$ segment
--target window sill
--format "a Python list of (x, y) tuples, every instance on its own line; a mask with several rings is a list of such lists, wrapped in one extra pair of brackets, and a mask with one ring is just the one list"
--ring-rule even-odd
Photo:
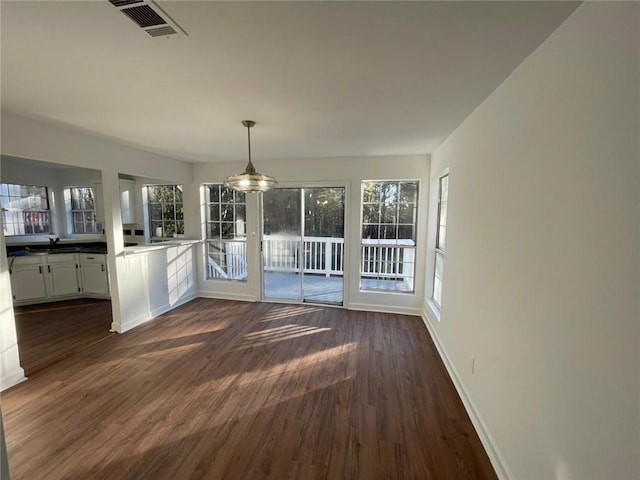
[(428, 308), (429, 308), (430, 312), (437, 321), (440, 322), (441, 318), (441, 314), (440, 316), (441, 311), (440, 307), (430, 298), (431, 299), (427, 299), (426, 303)]
[(360, 288), (358, 293), (375, 294), (395, 295), (406, 296), (415, 296), (416, 292), (414, 291), (407, 291), (395, 290), (387, 289), (389, 290), (381, 289), (366, 289)]
[(234, 279), (214, 278), (205, 278), (204, 280), (205, 282), (218, 283), (229, 284), (227, 283), (247, 284), (248, 280), (246, 279)]

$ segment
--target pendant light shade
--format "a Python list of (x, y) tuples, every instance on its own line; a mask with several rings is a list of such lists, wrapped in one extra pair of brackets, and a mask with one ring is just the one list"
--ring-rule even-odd
[(250, 129), (257, 123), (251, 120), (244, 120), (241, 124), (247, 127), (249, 160), (245, 172), (227, 177), (224, 182), (225, 186), (241, 192), (250, 193), (264, 192), (269, 190), (277, 185), (276, 179), (270, 176), (258, 173), (252, 163), (251, 156), (251, 150)]

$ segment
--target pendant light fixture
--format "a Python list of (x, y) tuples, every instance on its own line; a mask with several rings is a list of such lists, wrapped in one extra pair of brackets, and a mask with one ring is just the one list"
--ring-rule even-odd
[(250, 193), (264, 192), (269, 190), (277, 185), (276, 178), (258, 173), (252, 163), (251, 156), (251, 149), (250, 130), (257, 122), (250, 120), (243, 120), (242, 125), (247, 127), (249, 160), (244, 173), (232, 175), (226, 178), (224, 182), (225, 186), (241, 192)]

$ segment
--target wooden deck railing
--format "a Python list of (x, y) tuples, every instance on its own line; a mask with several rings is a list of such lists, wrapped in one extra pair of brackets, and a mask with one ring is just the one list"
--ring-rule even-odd
[[(269, 272), (299, 272), (302, 265), (304, 273), (332, 276), (342, 276), (344, 272), (344, 239), (328, 237), (304, 237), (301, 248), (300, 237), (280, 235), (264, 235), (263, 242), (264, 271)], [(407, 244), (378, 244), (363, 239), (360, 262), (360, 273), (363, 278), (390, 279), (399, 280), (414, 278), (415, 248), (412, 241), (405, 241)], [(208, 241), (208, 278), (243, 279), (247, 276), (246, 241)]]
[(300, 251), (300, 237), (271, 235), (264, 235), (263, 240), (264, 271), (281, 272), (294, 272), (300, 270), (302, 260), (304, 264), (303, 273), (322, 274), (328, 277), (332, 275), (343, 275), (344, 267), (344, 239), (328, 237), (303, 237), (303, 252)]
[(247, 264), (246, 241), (242, 240), (235, 240), (223, 241), (215, 240), (207, 242), (207, 278), (212, 279), (219, 278), (223, 279), (242, 280), (247, 278)]

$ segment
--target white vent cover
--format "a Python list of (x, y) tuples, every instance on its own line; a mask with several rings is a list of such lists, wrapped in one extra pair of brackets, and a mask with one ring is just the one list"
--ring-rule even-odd
[(153, 0), (107, 0), (137, 25), (148, 33), (151, 37), (169, 37), (181, 33), (186, 36), (186, 31), (181, 27), (160, 7)]

